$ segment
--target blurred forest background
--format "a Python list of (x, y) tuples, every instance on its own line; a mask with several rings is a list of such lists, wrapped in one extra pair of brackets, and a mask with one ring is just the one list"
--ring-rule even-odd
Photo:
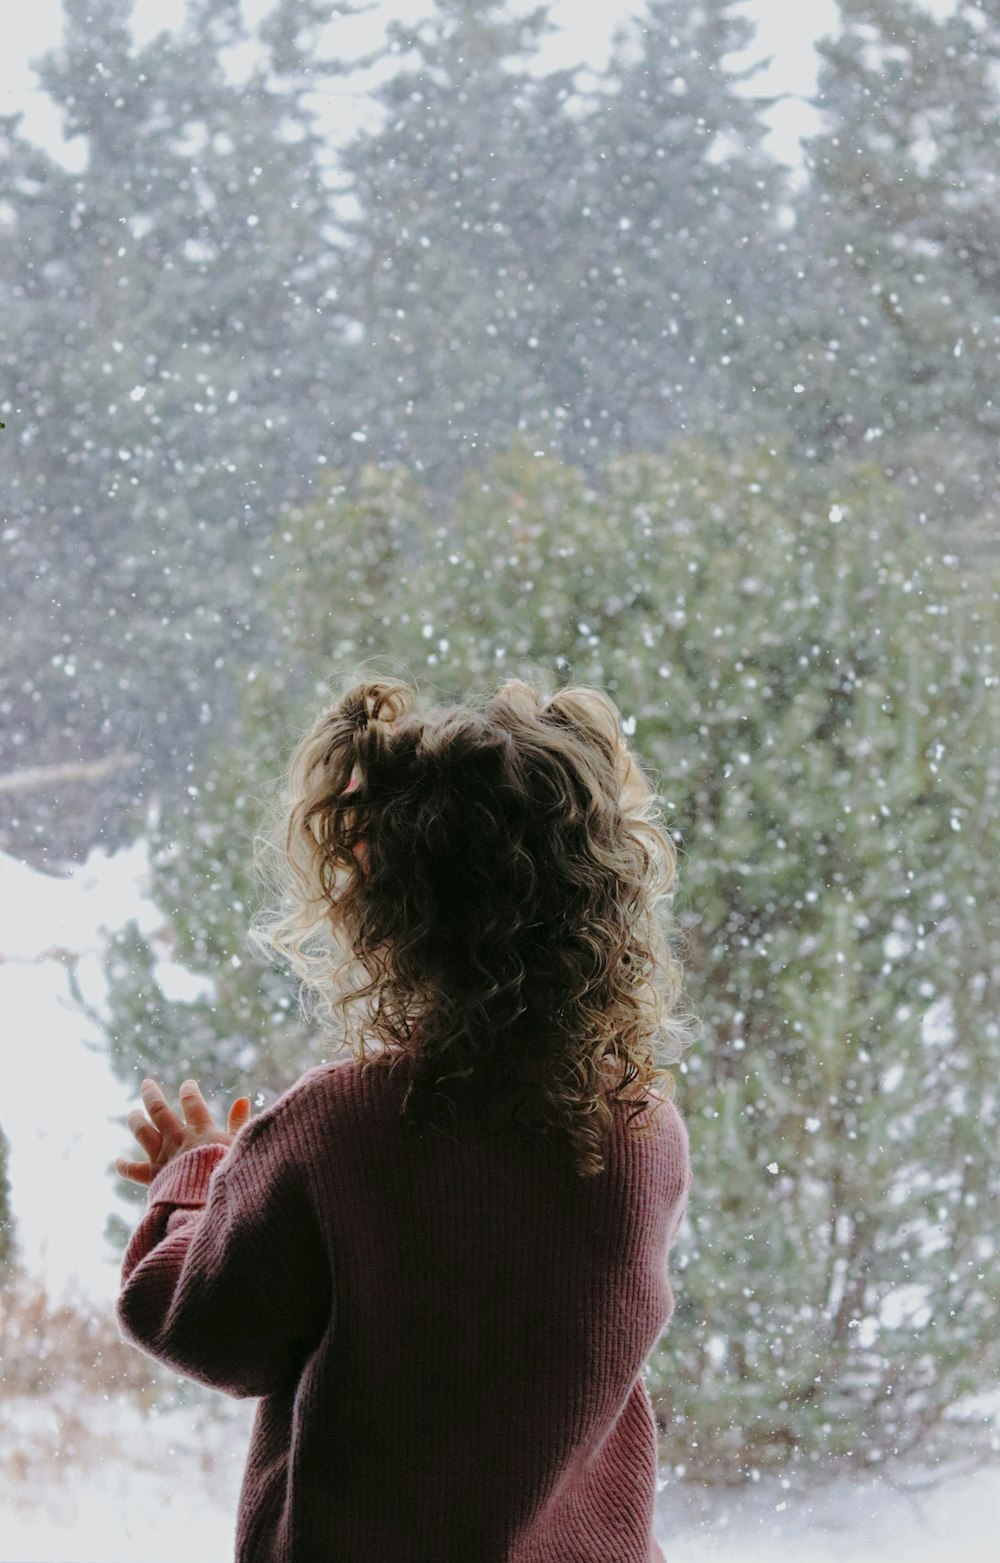
[[(828, 1473), (920, 1451), (934, 1464), (997, 1457), (998, 1431), (968, 1401), (1000, 1377), (998, 1081), (998, 493), (1000, 318), (1000, 0), (933, 15), (908, 0), (840, 0), (840, 31), (823, 41), (816, 99), (823, 116), (798, 187), (764, 148), (763, 100), (738, 92), (725, 60), (753, 37), (729, 0), (639, 0), (599, 80), (531, 68), (549, 21), (487, 0), (429, 0), (424, 23), (389, 27), (379, 117), (331, 156), (306, 101), (319, 84), (348, 79), (328, 2), (279, 0), (255, 32), (263, 63), (236, 85), (223, 61), (248, 35), (236, 0), (190, 0), (185, 27), (135, 45), (129, 0), (65, 0), (65, 42), (37, 63), (46, 90), (89, 150), (85, 171), (71, 174), (0, 115), (0, 409), (4, 508), (0, 570), (0, 848), (44, 870), (147, 837), (163, 929), (150, 941), (130, 925), (108, 951), (107, 1051), (121, 1080), (198, 1078), (221, 1095), (259, 1086), (270, 1101), (325, 1052), (299, 1020), (292, 983), (246, 947), (256, 811), (334, 670), (374, 656), (445, 700), (524, 668), (609, 690), (635, 747), (662, 775), (664, 807), (681, 854), (678, 914), (689, 946), (688, 993), (705, 1031), (677, 1078), (697, 1179), (675, 1260), (677, 1311), (649, 1378), (665, 1464), (725, 1483), (792, 1466)], [(205, 976), (208, 998), (168, 1001), (155, 972), (164, 957)], [(0, 1284), (13, 1285), (18, 1261), (0, 1134)]]

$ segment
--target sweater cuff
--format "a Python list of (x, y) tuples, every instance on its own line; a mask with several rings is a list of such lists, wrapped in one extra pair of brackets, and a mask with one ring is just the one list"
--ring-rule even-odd
[(229, 1147), (219, 1143), (210, 1143), (181, 1152), (170, 1160), (154, 1177), (148, 1186), (148, 1206), (161, 1203), (185, 1207), (201, 1207), (207, 1203), (211, 1178), (215, 1169), (228, 1153)]

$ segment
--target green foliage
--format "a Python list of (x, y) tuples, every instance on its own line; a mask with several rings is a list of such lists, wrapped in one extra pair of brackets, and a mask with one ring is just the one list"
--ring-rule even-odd
[(537, 423), (552, 416), (553, 401), (546, 329), (552, 302), (544, 278), (573, 302), (576, 171), (580, 161), (581, 133), (564, 111), (575, 70), (542, 77), (530, 69), (532, 55), (552, 28), (545, 5), (516, 19), (501, 0), (443, 0), (411, 27), (392, 22), (385, 51), (393, 56), (391, 73), (373, 95), (384, 113), (379, 128), (362, 130), (340, 153), (358, 213), (345, 218), (345, 305), (364, 328), (365, 341), (352, 391), (355, 422), (370, 460), (402, 461), (425, 472), (435, 490), (453, 484), (468, 464), (507, 440), (523, 415)]
[(9, 1165), (10, 1143), (0, 1127), (0, 1283), (9, 1279), (15, 1267), (17, 1248), (8, 1169)]
[[(960, 3), (944, 18), (906, 0), (843, 0), (844, 30), (821, 44), (823, 130), (807, 143), (806, 177), (795, 187), (765, 145), (767, 99), (744, 90), (758, 68), (731, 69), (752, 34), (733, 0), (649, 0), (620, 34), (602, 71), (539, 69), (551, 24), (545, 4), (522, 16), (498, 0), (441, 0), (361, 61), (336, 56), (352, 7), (281, 0), (251, 30), (235, 0), (190, 3), (182, 24), (136, 45), (127, 0), (65, 0), (64, 42), (32, 63), (65, 131), (87, 155), (73, 173), (21, 133), (18, 115), (0, 116), (0, 151), (8, 174), (0, 241), (5, 463), (12, 499), (0, 593), (9, 624), (0, 676), (0, 771), (119, 756), (100, 778), (0, 793), (0, 836), (31, 855), (81, 855), (99, 834), (110, 846), (138, 830), (151, 792), (181, 804), (189, 773), (237, 707), (236, 665), (263, 659), (268, 627), (259, 615), (261, 551), (277, 517), (325, 492), (316, 473), (401, 462), (421, 476), (434, 502), (451, 504), (470, 466), (502, 452), (517, 430), (596, 480), (619, 451), (662, 453), (676, 435), (711, 430), (732, 449), (776, 430), (809, 462), (876, 458), (914, 525), (926, 518), (960, 558), (996, 552), (996, 148), (998, 25), (995, 7)], [(359, 131), (340, 147), (318, 132), (311, 92), (375, 63), (385, 67)], [(230, 77), (231, 55), (256, 40), (259, 58), (244, 81)]]
[[(394, 68), (374, 95), (384, 113), (378, 129), (363, 128), (340, 156), (358, 211), (345, 220), (344, 302), (366, 333), (351, 404), (371, 460), (401, 460), (425, 474), (433, 490), (452, 498), (468, 467), (501, 452), (515, 430), (532, 429), (537, 445), (595, 473), (610, 452), (623, 448), (658, 450), (680, 429), (714, 427), (721, 417), (745, 430), (755, 419), (749, 371), (759, 349), (753, 322), (792, 275), (777, 241), (782, 168), (763, 148), (765, 130), (759, 104), (736, 89), (753, 71), (732, 74), (723, 62), (749, 39), (749, 22), (732, 14), (735, 0), (657, 0), (634, 21), (593, 90), (578, 83), (579, 68), (542, 74), (533, 58), (552, 26), (544, 4), (522, 18), (498, 0), (440, 0), (427, 19), (389, 29)], [(739, 353), (749, 361), (743, 380), (730, 367)]]
[(239, 718), (197, 774), (190, 798), (153, 831), (154, 892), (171, 956), (212, 984), (211, 1001), (165, 1002), (151, 952), (121, 950), (124, 967), (112, 981), (114, 1057), (118, 1072), (195, 1073), (207, 1090), (280, 1092), (323, 1054), (323, 1040), (304, 1031), (288, 981), (245, 952), (254, 811), (324, 696), (322, 680), (370, 656), (413, 674), (433, 699), (483, 687), (524, 665), (552, 681), (600, 684), (616, 698), (636, 748), (660, 775), (667, 816), (681, 849), (679, 915), (686, 931), (689, 999), (705, 1025), (702, 1043), (679, 1070), (678, 1101), (689, 1125), (695, 1178), (688, 1222), (674, 1257), (678, 1311), (651, 1371), (665, 1459), (679, 1466), (696, 1443), (703, 1476), (724, 1481), (791, 1462), (870, 1465), (918, 1444), (943, 1451), (985, 1436), (948, 1418), (955, 1403), (1000, 1366), (1000, 1261), (980, 1214), (995, 1200), (1000, 1034), (988, 1000), (999, 957), (994, 923), (997, 713), (990, 637), (996, 603), (924, 554), (875, 464), (801, 468), (781, 445), (751, 445), (733, 454), (709, 439), (609, 462), (600, 487), (520, 439), (468, 480), (450, 508), (437, 507), (405, 469), (366, 467), (353, 483), (333, 474), (324, 497), (278, 523), (261, 604), (271, 626), (269, 657), (247, 669)]
[(661, 605), (663, 629), (632, 690), (637, 739), (663, 771), (683, 829), (691, 991), (710, 1041), (691, 1069), (694, 1246), (680, 1280), (678, 1317), (664, 1354), (661, 1409), (677, 1460), (696, 1427), (700, 1464), (737, 1474), (789, 1461), (875, 1463), (938, 1435), (941, 1449), (960, 1436), (940, 1419), (992, 1357), (1000, 1267), (993, 1244), (976, 1233), (968, 1210), (995, 1191), (997, 1095), (988, 1085), (1000, 1044), (983, 985), (998, 956), (980, 842), (998, 780), (990, 759), (998, 730), (987, 626), (966, 624), (961, 592), (900, 521), (898, 500), (870, 466), (799, 477), (769, 452), (723, 463), (689, 450), (666, 473), (657, 461), (619, 462), (610, 472), (605, 515), (624, 552), (640, 526), (650, 538), (631, 566)]
[[(136, 45), (125, 0), (65, 0), (64, 39), (33, 63), (66, 133), (86, 155), (86, 169), (75, 175), (20, 133), (15, 115), (0, 120), (10, 219), (0, 225), (1, 395), (17, 420), (5, 437), (5, 477), (9, 498), (0, 599), (9, 618), (0, 670), (3, 723), (0, 770), (127, 752), (141, 761), (110, 771), (99, 789), (75, 785), (62, 798), (37, 788), (0, 802), (28, 849), (38, 851), (38, 825), (52, 830), (65, 855), (142, 829), (136, 794), (182, 792), (189, 754), (203, 748), (213, 718), (233, 708), (226, 663), (233, 646), (253, 645), (254, 558), (286, 494), (302, 491), (330, 432), (329, 382), (347, 372), (348, 346), (332, 351), (327, 313), (338, 262), (326, 231), (331, 201), (320, 174), (320, 145), (298, 86), (274, 85), (263, 68), (238, 84), (225, 71), (221, 52), (246, 40), (238, 4), (190, 6), (183, 27)], [(328, 68), (313, 62), (314, 84)]]
[[(786, 296), (795, 281), (779, 210), (789, 198), (787, 172), (766, 147), (764, 112), (775, 100), (745, 92), (766, 60), (735, 71), (731, 58), (753, 41), (754, 24), (732, 0), (649, 0), (617, 34), (592, 114), (585, 122), (578, 193), (587, 217), (571, 240), (578, 267), (574, 290), (557, 281), (569, 327), (562, 359), (579, 371), (565, 398), (579, 433), (581, 453), (607, 455), (621, 450), (659, 453), (677, 432), (725, 429), (732, 439), (744, 438), (755, 428), (760, 396), (750, 387), (769, 338), (760, 330), (775, 296)], [(581, 300), (579, 309), (566, 311), (565, 293)]]
[(839, 0), (841, 28), (818, 44), (822, 131), (805, 141), (808, 178), (796, 199), (796, 231), (790, 238), (802, 282), (773, 306), (772, 349), (757, 367), (757, 386), (784, 426), (799, 430), (804, 448), (876, 456), (903, 498), (905, 517), (933, 524), (944, 546), (967, 556), (997, 553), (996, 449), (1000, 423), (996, 393), (996, 365), (1000, 336), (1000, 273), (996, 264), (1000, 143), (992, 128), (1000, 115), (1000, 17), (995, 6), (960, 1), (942, 16), (914, 0)]

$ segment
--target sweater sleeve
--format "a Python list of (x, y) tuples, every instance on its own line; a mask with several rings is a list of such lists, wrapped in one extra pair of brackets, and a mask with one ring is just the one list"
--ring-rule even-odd
[(231, 1145), (203, 1145), (177, 1155), (150, 1182), (147, 1207), (125, 1251), (116, 1315), (124, 1338), (176, 1371), (237, 1398), (261, 1397), (293, 1384), (328, 1323), (333, 1300), (330, 1273), (318, 1221), (282, 1134), (282, 1124), (274, 1108), (242, 1128)]

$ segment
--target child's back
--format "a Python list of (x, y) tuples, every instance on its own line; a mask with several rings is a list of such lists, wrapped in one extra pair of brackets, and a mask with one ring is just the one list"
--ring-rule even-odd
[[(548, 702), (513, 680), (483, 708), (415, 715), (401, 685), (358, 685), (316, 723), (294, 754), (274, 838), (290, 870), (264, 945), (284, 956), (318, 997), (346, 1011), (369, 993), (369, 1030), (384, 1052), (356, 1056), (312, 1069), (226, 1146), (206, 1143), (172, 1159), (149, 1184), (149, 1209), (126, 1252), (118, 1317), (126, 1334), (165, 1363), (236, 1396), (261, 1396), (240, 1502), (236, 1563), (648, 1563), (662, 1556), (652, 1536), (658, 1441), (642, 1368), (674, 1310), (666, 1260), (685, 1211), (690, 1180), (687, 1133), (677, 1108), (656, 1090), (656, 1033), (681, 1041), (676, 964), (655, 910), (672, 886), (674, 849), (655, 821), (654, 797), (623, 744), (614, 706), (597, 692), (565, 690)], [(455, 1079), (464, 1087), (444, 1124), (426, 1111)], [(360, 993), (344, 984), (338, 954), (372, 980)], [(506, 1113), (505, 1094), (526, 1085), (526, 1112)]]
[[(517, 1128), (452, 1137), (399, 1123), (406, 1071), (365, 1070), (353, 1060), (315, 1068), (239, 1135), (227, 1156), (222, 1146), (190, 1152), (159, 1174), (160, 1198), (171, 1201), (170, 1173), (201, 1158), (213, 1202), (225, 1196), (226, 1251), (192, 1242), (158, 1353), (187, 1373), (236, 1394), (261, 1394), (240, 1502), (236, 1563), (644, 1563), (661, 1555), (652, 1538), (657, 1459), (655, 1425), (641, 1369), (674, 1310), (666, 1257), (684, 1213), (690, 1176), (686, 1129), (672, 1102), (650, 1114), (657, 1131), (649, 1140), (622, 1133), (625, 1108), (618, 1106), (601, 1176), (579, 1179), (563, 1146)], [(121, 1324), (142, 1344), (160, 1291), (154, 1253), (119, 1302)], [(184, 1338), (186, 1306), (202, 1320), (198, 1340)]]
[[(278, 1526), (282, 1541), (262, 1547), (260, 1557), (392, 1563), (586, 1563), (648, 1563), (657, 1471), (655, 1427), (640, 1370), (673, 1312), (666, 1253), (682, 1217), (690, 1175), (686, 1132), (676, 1108), (665, 1102), (652, 1117), (660, 1132), (649, 1141), (622, 1136), (620, 1108), (601, 1177), (577, 1178), (564, 1148), (520, 1130), (452, 1139), (431, 1131), (419, 1137), (397, 1119), (406, 1075), (361, 1070), (353, 1061), (310, 1072), (275, 1121), (302, 1157), (300, 1174), (321, 1225), (334, 1296), (330, 1324), (310, 1355), (294, 1401), (286, 1400), (258, 1455), (259, 1472), (280, 1486), (292, 1475), (283, 1508), (262, 1523)], [(294, 1276), (285, 1274), (292, 1309)]]

